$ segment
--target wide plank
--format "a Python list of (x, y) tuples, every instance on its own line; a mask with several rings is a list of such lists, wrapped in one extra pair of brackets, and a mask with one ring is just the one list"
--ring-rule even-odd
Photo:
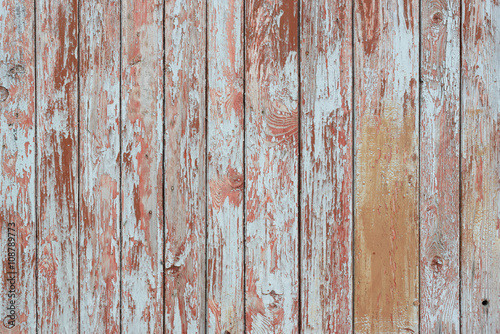
[(422, 333), (460, 333), (459, 297), (460, 284), (459, 277), (460, 220), (459, 197), (460, 109), (460, 2), (455, 0), (426, 0), (422, 2), (421, 19), (421, 109), (420, 134), (420, 267), (420, 328)]
[(246, 138), (245, 142), (246, 158), (246, 226), (246, 332), (251, 333), (298, 333), (299, 316), (298, 205), (298, 89), (298, 0), (247, 0), (246, 5), (245, 85), (246, 89)]
[(207, 202), (207, 294), (206, 298), (207, 308), (207, 333), (244, 333), (244, 243), (244, 214), (243, 210), (244, 174), (243, 148), (244, 138), (243, 79), (244, 75), (244, 38), (243, 34), (244, 16), (244, 0), (221, 0), (208, 2), (208, 45), (207, 56), (208, 76), (207, 171), (208, 175)]
[(163, 173), (163, 1), (131, 0), (122, 0), (122, 32), (121, 87), (122, 91), (121, 104), (121, 127), (122, 149), (121, 156), (122, 245), (121, 254), (121, 311), (122, 331), (128, 333), (163, 333)]
[(206, 139), (205, 135), (206, 117), (206, 2), (201, 0), (173, 0), (165, 3), (165, 160), (164, 168), (165, 180), (165, 327), (166, 333), (203, 333), (205, 328), (206, 238)]
[(462, 188), (462, 213), (461, 274), (462, 284), (461, 289), (462, 333), (500, 333), (500, 190), (499, 186), (500, 172), (500, 84), (499, 80), (500, 58), (500, 4), (496, 1), (464, 0), (462, 4), (462, 133), (462, 162), (461, 166)]
[(84, 333), (115, 333), (120, 331), (120, 23), (120, 0), (97, 0), (80, 3), (80, 177), (80, 330)]
[(78, 161), (79, 157), (78, 140), (78, 0), (66, 1), (36, 0), (37, 36), (37, 61), (36, 65), (37, 77), (37, 155), (38, 175), (37, 179), (38, 215), (38, 296), (39, 331), (57, 333), (63, 331), (78, 332), (78, 302)]
[(308, 1), (301, 1), (301, 42), (300, 46), (301, 62), (301, 190), (301, 223), (302, 247), (301, 252), (302, 332), (307, 333), (348, 333), (352, 331), (352, 252), (353, 134), (352, 82), (353, 78), (352, 61), (352, 0), (326, 0), (318, 2)]
[(386, 0), (382, 1), (356, 0), (355, 5), (355, 140), (356, 146), (355, 169), (355, 223), (354, 296), (355, 332), (384, 333), (419, 332), (419, 176), (418, 172), (419, 158), (419, 3), (403, 0)]
[(35, 113), (35, 42), (34, 30), (35, 14), (34, 1), (18, 0), (2, 0), (0, 4), (0, 181), (0, 236), (1, 250), (0, 271), (1, 275), (0, 284), (0, 327), (2, 332), (17, 333), (36, 333), (36, 326), (36, 193), (35, 156), (36, 152)]

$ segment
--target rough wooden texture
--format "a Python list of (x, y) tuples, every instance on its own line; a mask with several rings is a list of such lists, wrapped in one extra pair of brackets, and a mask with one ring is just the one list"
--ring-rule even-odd
[(207, 203), (208, 207), (207, 274), (207, 332), (212, 333), (244, 333), (244, 288), (243, 271), (244, 263), (243, 226), (244, 222), (243, 201), (244, 182), (243, 167), (244, 114), (243, 103), (243, 79), (244, 69), (243, 48), (244, 0), (221, 1), (208, 1), (208, 112), (207, 134), (208, 138), (208, 192)]
[(419, 240), (418, 173), (419, 158), (418, 154), (419, 38), (419, 3), (399, 0), (369, 1), (357, 0), (355, 4), (355, 139), (356, 147), (355, 170), (355, 293), (355, 330), (360, 333), (371, 332), (378, 333), (419, 332), (419, 263), (418, 244)]
[(352, 167), (352, 3), (348, 0), (327, 0), (319, 2), (303, 1), (301, 5), (301, 132), (301, 171), (302, 187), (300, 203), (301, 207), (302, 258), (302, 330), (306, 333), (349, 333), (352, 329)]
[(298, 327), (298, 209), (298, 2), (290, 0), (248, 0), (246, 4), (246, 172), (246, 329), (248, 333), (298, 333)]
[[(34, 23), (34, 5), (32, 1), (4, 0), (0, 2), (0, 172), (0, 235), (1, 249), (0, 274), (2, 278), (0, 282), (0, 326), (2, 333), (8, 330), (3, 326), (9, 326), (7, 316), (7, 307), (12, 299), (14, 301), (16, 314), (15, 325), (8, 333), (35, 333), (36, 325), (36, 301), (35, 272), (36, 268), (35, 191), (35, 118)], [(10, 284), (13, 277), (15, 285), (15, 297), (11, 299)], [(9, 255), (15, 255), (15, 261), (9, 261)], [(14, 236), (16, 245), (11, 244)], [(13, 275), (7, 272), (17, 272)]]
[(421, 50), (421, 112), (420, 135), (421, 139), (420, 158), (420, 230), (421, 234), (420, 253), (421, 260), (420, 328), (423, 333), (460, 333), (459, 286), (459, 247), (460, 233), (459, 198), (460, 104), (460, 2), (455, 0), (424, 0), (422, 5)]
[(468, 0), (463, 2), (463, 12), (462, 93), (462, 257), (462, 291), (461, 295), (462, 325), (462, 333), (500, 333), (500, 213), (500, 191), (499, 187), (500, 169), (500, 84), (499, 80), (500, 56), (500, 4), (497, 2)]
[(77, 332), (78, 326), (78, 154), (78, 1), (56, 1), (38, 0), (36, 4), (37, 32), (37, 61), (36, 65), (37, 77), (37, 116), (38, 212), (38, 295), (39, 331), (54, 333), (69, 331)]
[(122, 102), (122, 181), (121, 185), (122, 207), (122, 305), (122, 331), (132, 333), (163, 333), (163, 192), (162, 167), (163, 155), (163, 1), (123, 0), (122, 5)]
[(205, 190), (206, 178), (205, 139), (206, 95), (206, 61), (205, 57), (206, 37), (206, 2), (199, 0), (176, 0), (166, 2), (165, 15), (165, 49), (166, 55), (165, 84), (165, 223), (165, 330), (169, 333), (199, 333), (205, 330), (205, 285), (206, 251), (205, 247), (206, 233), (206, 197)]
[(100, 0), (80, 3), (80, 170), (80, 296), (80, 324), (82, 333), (114, 333), (120, 331), (120, 195), (120, 115), (120, 2), (116, 0)]

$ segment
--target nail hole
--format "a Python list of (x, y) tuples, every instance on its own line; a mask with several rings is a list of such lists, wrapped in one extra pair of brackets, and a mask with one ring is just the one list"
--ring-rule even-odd
[(488, 300), (487, 301), (486, 299), (482, 301), (482, 305), (484, 306), (488, 306), (489, 303)]

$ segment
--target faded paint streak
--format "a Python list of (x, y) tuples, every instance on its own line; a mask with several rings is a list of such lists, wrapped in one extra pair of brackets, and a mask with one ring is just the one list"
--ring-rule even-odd
[(461, 305), (462, 311), (462, 333), (500, 333), (500, 275), (500, 233), (498, 229), (500, 217), (500, 191), (499, 187), (500, 171), (500, 83), (498, 79), (500, 64), (500, 5), (498, 1), (482, 1), (468, 0), (463, 3), (462, 95), (462, 199), (462, 268)]
[(122, 315), (121, 324), (123, 332), (140, 333), (163, 333), (163, 205), (162, 190), (163, 112), (163, 73), (162, 69), (163, 55), (163, 1), (135, 1), (122, 1), (122, 99), (122, 182), (121, 187), (122, 205)]
[(349, 333), (352, 328), (352, 190), (352, 71), (352, 2), (348, 0), (315, 2), (303, 1), (301, 8), (301, 62), (302, 119), (301, 139), (302, 189), (300, 203), (302, 207), (301, 228), (303, 237), (302, 248), (302, 329), (304, 333)]
[(421, 231), (421, 273), (420, 328), (423, 333), (436, 333), (440, 331), (448, 333), (460, 333), (459, 296), (459, 240), (460, 232), (459, 209), (459, 107), (460, 39), (459, 14), (460, 2), (455, 0), (427, 0), (422, 3), (422, 58), (421, 67), (422, 89), (421, 121), (420, 125), (421, 141), (420, 177), (421, 183), (420, 201)]
[(244, 332), (243, 229), (243, 195), (244, 187), (243, 164), (244, 117), (243, 102), (243, 26), (244, 22), (243, 9), (244, 1), (239, 0), (208, 2), (208, 27), (209, 31), (208, 54), (209, 113), (208, 118), (208, 177), (209, 187), (208, 192), (207, 299), (207, 332), (212, 333), (240, 333)]
[(80, 11), (80, 146), (80, 283), (80, 328), (82, 332), (97, 333), (118, 333), (120, 324), (119, 311), (120, 294), (119, 267), (120, 256), (119, 223), (120, 205), (119, 199), (120, 181), (119, 101), (120, 33), (119, 29), (120, 5), (119, 0), (83, 2)]
[[(36, 327), (35, 257), (36, 253), (35, 224), (36, 197), (35, 190), (35, 102), (34, 38), (33, 34), (34, 16), (34, 1), (14, 0), (2, 0), (0, 4), (0, 174), (0, 243), (1, 247), (0, 274), (2, 278), (0, 282), (0, 328), (5, 332), (4, 321), (7, 315), (9, 280), (12, 276), (5, 273), (11, 271), (16, 271), (16, 293), (15, 304), (17, 317), (14, 328), (7, 332), (12, 333), (35, 333)], [(15, 254), (16, 258), (14, 268), (10, 267), (8, 256), (9, 227), (15, 229), (10, 231), (16, 238)]]
[(77, 34), (78, 30), (77, 13), (77, 1), (67, 2), (38, 0), (37, 5), (37, 56), (38, 146), (38, 180), (39, 215), (38, 228), (39, 238), (38, 309), (40, 330), (44, 332), (77, 331), (78, 327), (78, 211), (78, 139), (77, 56)]
[(246, 330), (250, 333), (298, 333), (298, 246), (297, 242), (298, 222), (298, 70), (297, 57), (298, 1), (281, 1), (251, 0), (246, 3), (246, 105), (246, 197), (246, 265), (247, 269), (246, 296)]
[(205, 211), (206, 207), (205, 182), (206, 165), (205, 160), (205, 119), (206, 115), (205, 86), (205, 73), (206, 69), (205, 48), (206, 25), (205, 8), (206, 2), (199, 0), (175, 0), (166, 3), (165, 32), (166, 71), (165, 76), (165, 126), (166, 130), (165, 155), (165, 248), (165, 324), (167, 333), (203, 333), (205, 324), (205, 275), (206, 255), (205, 251), (206, 225)]

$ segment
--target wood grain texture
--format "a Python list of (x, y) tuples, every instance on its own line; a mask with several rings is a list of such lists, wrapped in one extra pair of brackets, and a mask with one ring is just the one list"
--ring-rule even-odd
[(298, 333), (298, 328), (298, 209), (298, 5), (298, 1), (286, 0), (248, 0), (246, 4), (246, 150), (246, 327), (247, 333)]
[[(0, 173), (0, 239), (2, 251), (0, 265), (1, 278), (0, 283), (0, 331), (11, 333), (36, 333), (36, 292), (35, 273), (36, 269), (35, 180), (35, 80), (34, 62), (35, 58), (34, 29), (34, 5), (33, 1), (3, 0), (0, 5)], [(8, 330), (7, 308), (11, 301), (14, 301), (16, 317), (14, 327)], [(14, 289), (15, 296), (9, 296)], [(13, 240), (8, 238), (15, 238), (15, 245), (12, 244)], [(15, 275), (7, 274), (16, 271)], [(11, 282), (15, 286), (11, 290)], [(8, 259), (12, 256), (16, 259)]]
[(102, 0), (89, 2), (82, 2), (80, 10), (80, 175), (80, 266), (80, 328), (83, 333), (117, 333), (120, 329), (120, 168), (120, 3), (116, 0)]
[(40, 332), (78, 332), (78, 151), (78, 1), (54, 1), (38, 0), (36, 4), (37, 34), (36, 38), (37, 44), (37, 117), (38, 211), (38, 311)]
[(499, 187), (500, 169), (500, 84), (498, 79), (500, 64), (500, 4), (496, 1), (484, 1), (464, 0), (462, 7), (463, 20), (462, 33), (462, 172), (462, 268), (461, 276), (462, 280), (461, 306), (462, 314), (462, 333), (500, 333), (500, 191)]
[(121, 177), (122, 215), (122, 286), (121, 319), (123, 332), (138, 333), (163, 333), (163, 179), (163, 4), (161, 0), (150, 1), (122, 0), (122, 95), (121, 99), (122, 173)]
[(205, 157), (206, 77), (206, 2), (199, 0), (174, 0), (166, 3), (165, 14), (165, 50), (166, 54), (165, 83), (165, 215), (165, 330), (169, 333), (203, 333), (205, 326), (206, 210), (206, 161)]
[(421, 71), (420, 176), (420, 212), (421, 222), (420, 263), (421, 283), (420, 306), (420, 328), (423, 333), (460, 333), (459, 292), (460, 287), (459, 274), (460, 259), (459, 254), (460, 227), (459, 200), (460, 108), (460, 2), (453, 0), (427, 0), (422, 2), (421, 53)]
[(419, 332), (419, 262), (418, 245), (419, 241), (418, 172), (419, 154), (418, 150), (419, 34), (419, 8), (416, 2), (397, 0), (386, 0), (382, 1), (358, 0), (355, 4), (355, 139), (356, 147), (355, 170), (355, 300), (355, 331), (362, 333), (383, 333)]
[(244, 71), (243, 46), (244, 0), (208, 1), (208, 102), (208, 123), (207, 127), (208, 153), (207, 170), (208, 176), (207, 217), (208, 221), (207, 258), (207, 332), (212, 333), (244, 333), (244, 276), (243, 235), (244, 214), (243, 210), (244, 172), (243, 152), (244, 135), (243, 81)]
[(301, 207), (302, 261), (302, 278), (301, 282), (302, 302), (302, 332), (307, 333), (349, 333), (352, 329), (352, 195), (353, 188), (352, 167), (352, 79), (352, 2), (348, 0), (336, 1), (325, 0), (318, 2), (303, 1), (301, 5), (301, 125), (301, 171), (302, 187), (300, 203)]

